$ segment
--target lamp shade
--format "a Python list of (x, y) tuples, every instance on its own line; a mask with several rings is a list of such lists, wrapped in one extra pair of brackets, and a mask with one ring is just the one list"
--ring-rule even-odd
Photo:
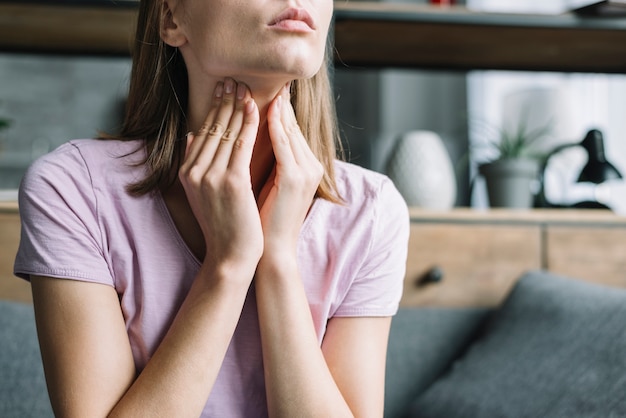
[(622, 178), (621, 173), (609, 162), (606, 159), (602, 132), (596, 129), (592, 129), (587, 134), (580, 145), (588, 152), (588, 161), (582, 170), (577, 181), (580, 182), (587, 182), (599, 184), (609, 180)]

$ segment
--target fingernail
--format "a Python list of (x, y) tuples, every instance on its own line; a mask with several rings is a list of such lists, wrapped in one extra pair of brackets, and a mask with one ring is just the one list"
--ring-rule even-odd
[(245, 111), (247, 114), (251, 114), (254, 111), (255, 103), (253, 99), (250, 99), (246, 101), (245, 106)]
[(224, 89), (226, 94), (230, 94), (233, 92), (234, 88), (234, 84), (232, 79), (227, 79), (225, 82)]
[(281, 109), (282, 105), (282, 96), (278, 96), (276, 100), (276, 107), (279, 111)]
[(246, 92), (246, 86), (242, 84), (239, 84), (237, 87), (237, 98), (238, 100), (242, 100), (245, 96)]
[(215, 97), (217, 98), (221, 98), (223, 95), (224, 86), (222, 82), (218, 82), (215, 89)]

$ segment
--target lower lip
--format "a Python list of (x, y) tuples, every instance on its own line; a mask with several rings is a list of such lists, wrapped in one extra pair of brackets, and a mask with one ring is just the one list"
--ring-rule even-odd
[(293, 32), (306, 33), (314, 31), (308, 24), (302, 21), (296, 20), (283, 20), (281, 21), (269, 26), (276, 29), (286, 31)]

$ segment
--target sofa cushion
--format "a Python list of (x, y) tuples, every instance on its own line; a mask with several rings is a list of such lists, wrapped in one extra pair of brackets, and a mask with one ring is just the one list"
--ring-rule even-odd
[(412, 417), (608, 417), (626, 416), (626, 289), (611, 288), (558, 276), (544, 272), (532, 272), (522, 277), (481, 335), (448, 373), (436, 382), (416, 400), (411, 409)]
[(425, 389), (440, 376), (468, 345), (473, 338), (476, 331), (488, 315), (490, 309), (401, 308), (392, 321), (387, 356), (385, 399), (385, 418), (406, 418), (408, 409), (414, 398)]
[(6, 301), (0, 301), (0, 417), (6, 418), (43, 417), (49, 417), (53, 416), (46, 387), (42, 363), (37, 338), (32, 305)]

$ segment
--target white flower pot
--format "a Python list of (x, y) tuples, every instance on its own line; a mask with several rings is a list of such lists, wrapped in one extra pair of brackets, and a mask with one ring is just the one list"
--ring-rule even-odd
[(457, 189), (456, 179), (450, 157), (441, 139), (436, 133), (429, 131), (410, 131), (400, 137), (388, 161), (387, 168), (387, 174), (391, 178), (409, 206), (421, 207), (426, 209), (439, 210), (446, 210), (451, 208), (455, 205)]

